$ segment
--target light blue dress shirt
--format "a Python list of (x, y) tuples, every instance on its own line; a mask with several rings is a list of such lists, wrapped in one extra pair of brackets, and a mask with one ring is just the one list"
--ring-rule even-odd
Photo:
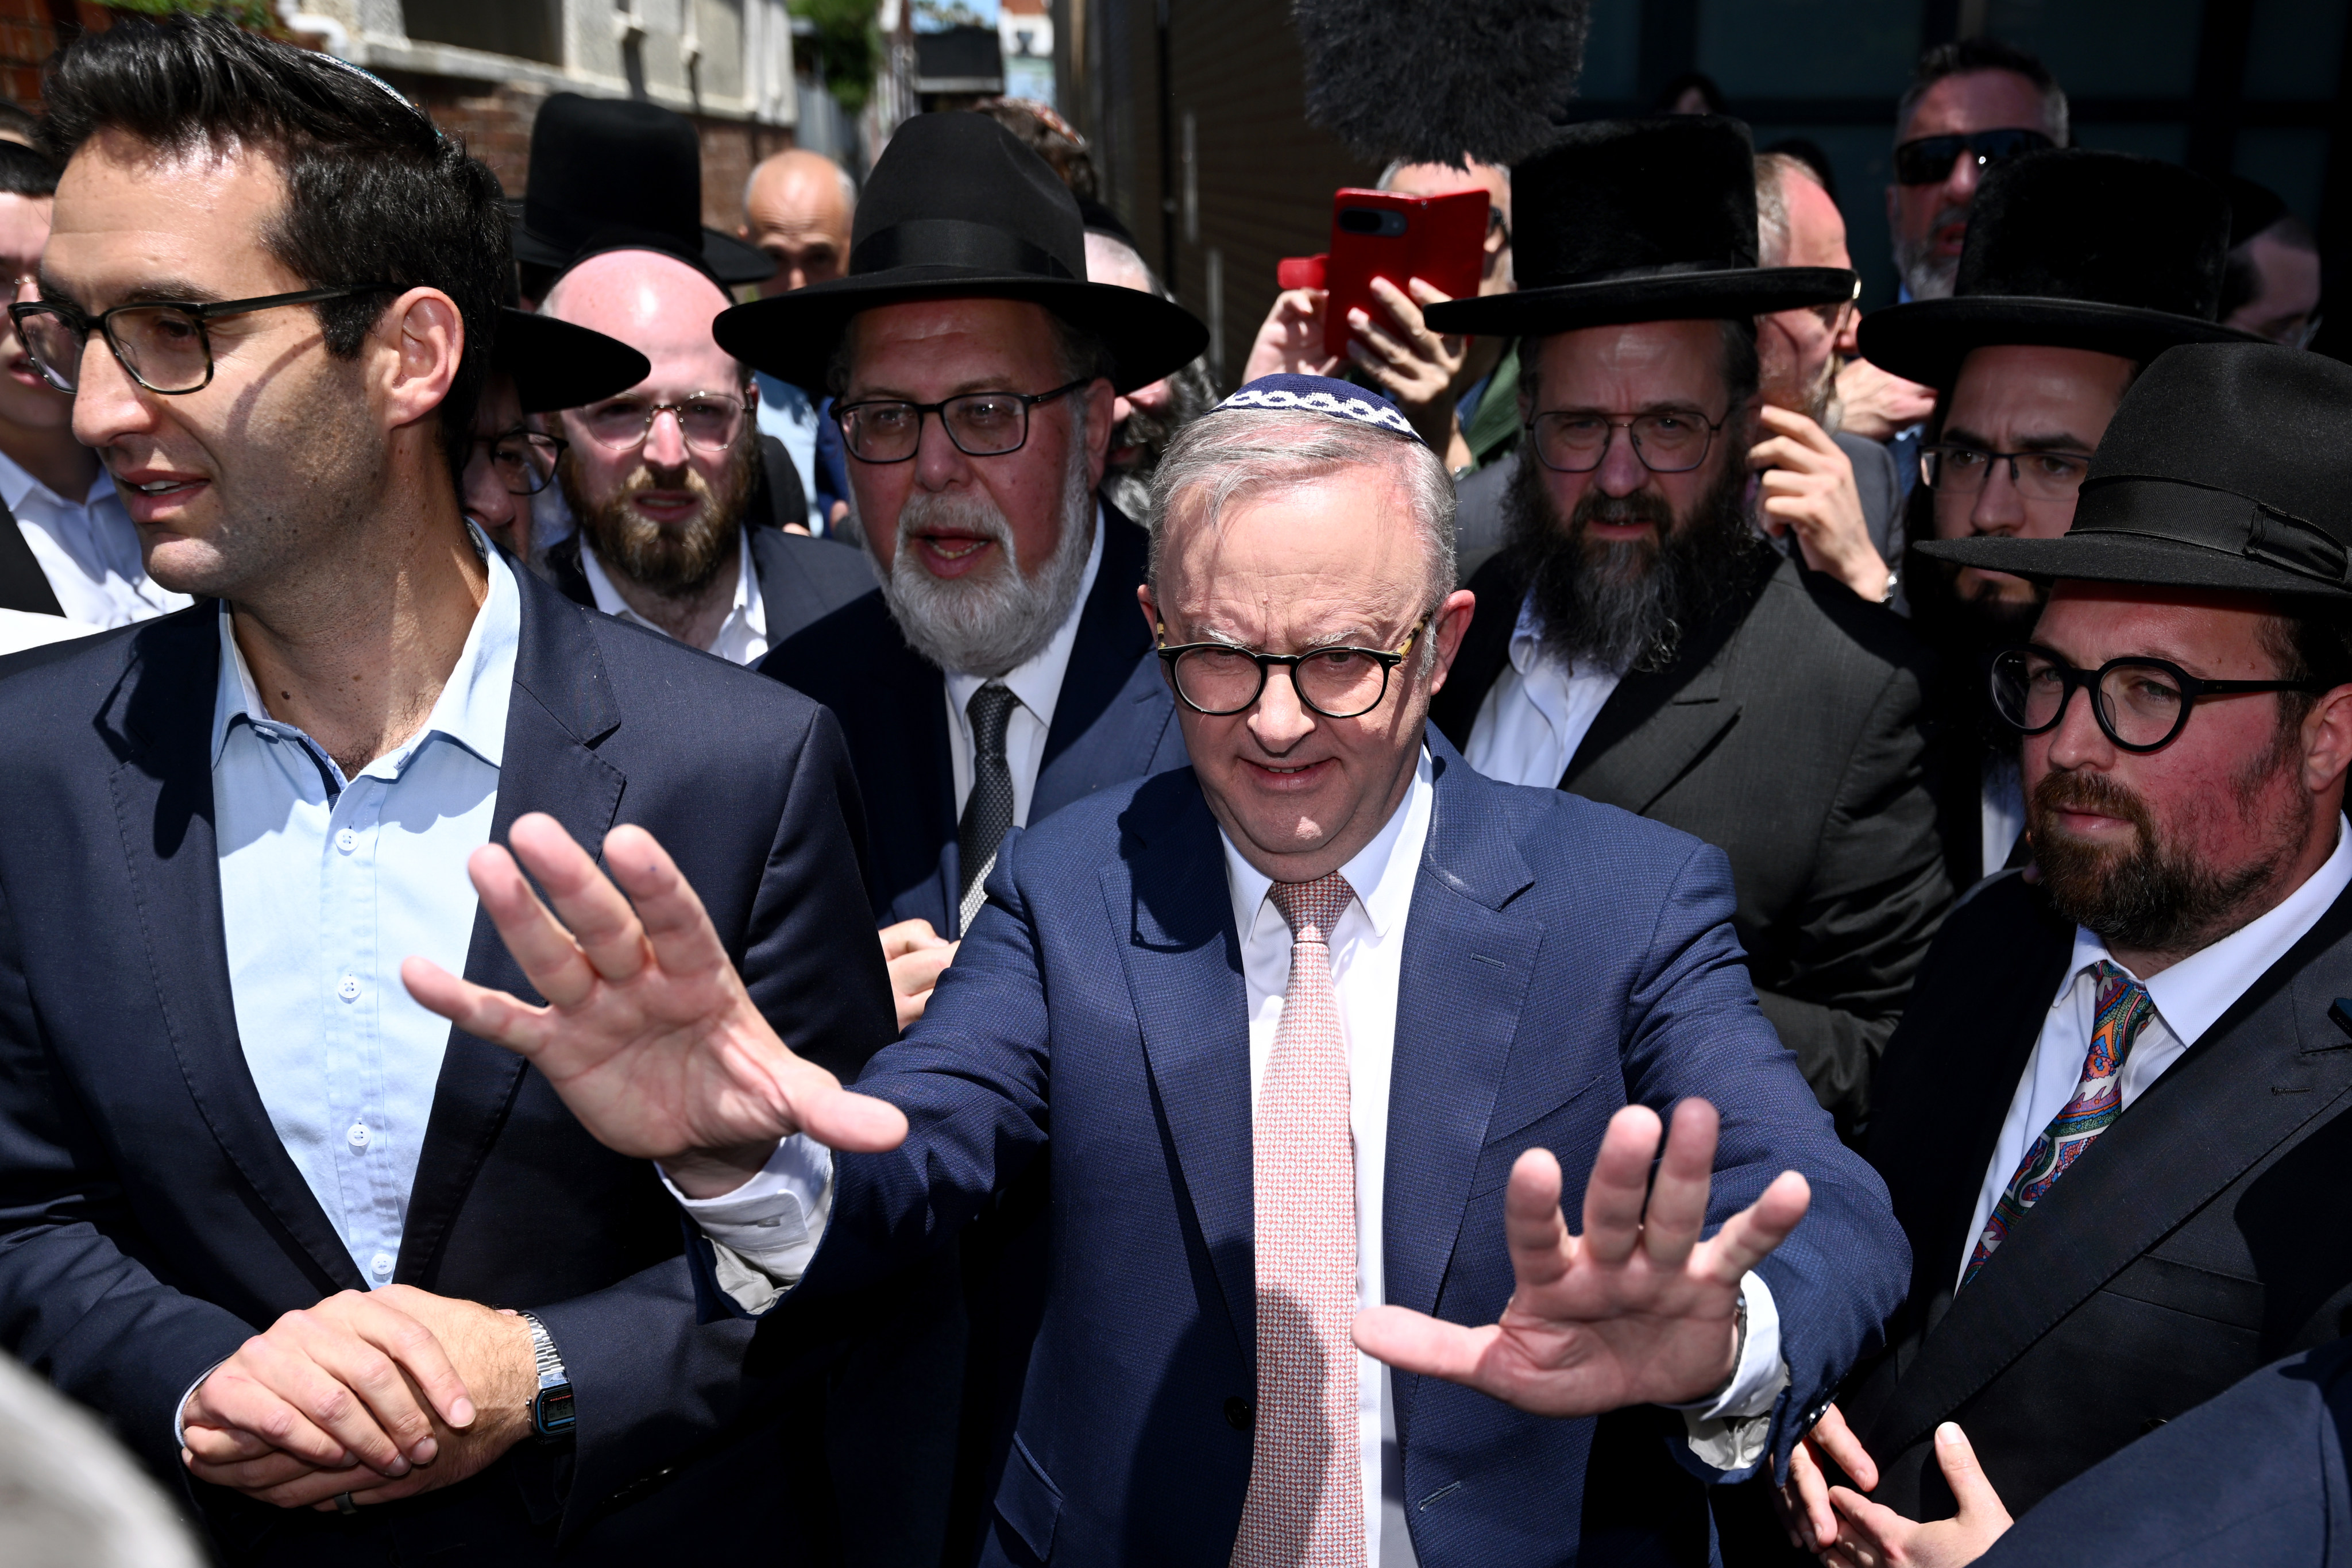
[(398, 976), (402, 960), (417, 953), (458, 974), (465, 966), (478, 905), (465, 862), (490, 837), (520, 630), (519, 590), (502, 557), (487, 550), (490, 590), (432, 713), (416, 735), (347, 780), (335, 762), (302, 731), (270, 718), (235, 640), (226, 607), (219, 621), (222, 655), (211, 748), (225, 936), (236, 1016), (247, 1063), (274, 1128), (372, 1289), (391, 1283), (450, 1026), (413, 1000)]

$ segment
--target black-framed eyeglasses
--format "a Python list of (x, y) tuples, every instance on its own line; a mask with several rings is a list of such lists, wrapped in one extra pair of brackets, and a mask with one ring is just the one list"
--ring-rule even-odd
[(1953, 443), (1935, 443), (1921, 448), (1921, 478), (1937, 492), (1971, 496), (1981, 492), (1997, 463), (2008, 462), (2012, 484), (2025, 499), (2073, 502), (2092, 462), (2089, 454), (2060, 451), (2000, 452)]
[(1963, 134), (1948, 134), (1919, 138), (1898, 144), (1893, 153), (1896, 181), (1905, 185), (1931, 185), (1945, 182), (1963, 151), (1973, 155), (1979, 168), (2029, 153), (2055, 146), (2052, 138), (2041, 132), (2021, 128), (2000, 128)]
[(1007, 391), (970, 393), (927, 405), (898, 400), (871, 400), (835, 406), (833, 413), (850, 454), (864, 462), (877, 464), (908, 461), (917, 456), (923, 417), (936, 414), (955, 447), (967, 457), (1006, 456), (1025, 445), (1031, 409), (1089, 385), (1096, 377), (1087, 376), (1039, 395), (1024, 395)]
[(2331, 690), (2335, 683), (2324, 680), (2212, 680), (2193, 677), (2170, 661), (2149, 657), (2127, 657), (2110, 660), (2094, 671), (2076, 668), (2049, 649), (2032, 645), (2002, 650), (1990, 661), (1990, 693), (1996, 714), (2026, 735), (2039, 735), (2058, 727), (2077, 688), (2093, 692), (2093, 713), (2102, 731), (2118, 749), (2136, 753), (2154, 752), (2170, 743), (2184, 728), (2194, 705), (2206, 698), (2262, 692)]
[(1367, 714), (1383, 700), (1390, 676), (1434, 615), (1433, 609), (1419, 618), (1393, 651), (1332, 645), (1293, 655), (1268, 654), (1218, 641), (1161, 647), (1156, 651), (1168, 667), (1178, 697), (1197, 712), (1209, 716), (1229, 716), (1247, 710), (1260, 699), (1271, 667), (1287, 668), (1295, 691), (1304, 706), (1325, 718), (1342, 720)]
[(207, 386), (215, 371), (207, 322), (270, 309), (313, 303), (394, 289), (394, 285), (373, 282), (233, 300), (206, 302), (141, 301), (118, 305), (91, 319), (69, 303), (44, 300), (12, 304), (8, 310), (21, 342), (44, 378), (58, 391), (70, 394), (77, 389), (80, 363), (92, 331), (101, 335), (125, 371), (145, 390), (167, 396), (192, 394)]
[(654, 422), (666, 411), (676, 416), (685, 445), (706, 455), (720, 455), (732, 447), (740, 432), (745, 411), (743, 400), (723, 394), (695, 392), (675, 403), (660, 403), (639, 397), (619, 396), (568, 414), (598, 447), (622, 453), (642, 446), (650, 437)]
[(1619, 420), (1595, 412), (1553, 411), (1533, 414), (1526, 426), (1541, 465), (1559, 473), (1593, 472), (1604, 461), (1615, 430), (1625, 428), (1637, 458), (1654, 473), (1675, 473), (1694, 470), (1706, 461), (1714, 436), (1726, 421), (1709, 421), (1695, 411), (1659, 410)]
[(552, 480), (556, 464), (570, 444), (566, 439), (518, 426), (496, 436), (473, 437), (472, 447), (486, 449), (499, 483), (509, 494), (532, 495), (544, 491)]

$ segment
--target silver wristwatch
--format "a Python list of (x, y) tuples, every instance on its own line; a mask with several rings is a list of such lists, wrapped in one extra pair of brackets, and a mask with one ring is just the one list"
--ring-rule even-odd
[(533, 1434), (542, 1443), (566, 1442), (572, 1437), (575, 1419), (572, 1387), (552, 1341), (541, 1322), (530, 1312), (519, 1312), (530, 1333), (537, 1374), (537, 1390), (530, 1406)]

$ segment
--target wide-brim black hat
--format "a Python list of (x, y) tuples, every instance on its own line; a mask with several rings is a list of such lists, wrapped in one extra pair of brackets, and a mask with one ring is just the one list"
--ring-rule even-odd
[(1717, 116), (1676, 116), (1648, 120), (1591, 121), (1567, 128), (1559, 141), (1512, 168), (1513, 258), (1517, 291), (1444, 303), (1427, 310), (1428, 325), (1444, 332), (1528, 336), (1645, 321), (1741, 318), (1853, 298), (1858, 276), (1847, 268), (1759, 267), (1753, 147), (1745, 123)]
[(1122, 392), (1143, 386), (1192, 362), (1207, 345), (1207, 329), (1181, 307), (1136, 289), (1087, 280), (1083, 221), (1076, 201), (1045, 162), (991, 118), (965, 111), (919, 115), (900, 126), (873, 170), (856, 209), (847, 276), (730, 309), (713, 323), (716, 341), (734, 356), (782, 380), (821, 392), (828, 362), (850, 319), (863, 309), (924, 299), (984, 297), (1030, 300), (1104, 341), (1116, 364), (1112, 384)]
[(678, 256), (725, 284), (755, 282), (774, 275), (775, 261), (754, 246), (702, 226), (700, 144), (693, 123), (652, 103), (587, 99), (574, 93), (557, 93), (546, 100), (533, 123), (526, 196), (509, 204), (514, 218), (512, 250), (517, 260), (562, 269), (603, 250), (650, 248)]
[(1992, 538), (1922, 542), (1913, 548), (1930, 559), (2046, 581), (2058, 579), (2246, 592), (2352, 603), (2352, 364), (2264, 342), (2176, 346), (2158, 357), (2127, 391), (2094, 454), (2069, 532), (2056, 539)]
[(575, 407), (615, 395), (646, 379), (651, 364), (644, 354), (610, 336), (560, 320), (508, 307), (501, 310), (492, 355), (492, 369), (513, 376), (526, 415)]
[(1989, 167), (1974, 199), (1952, 298), (1896, 305), (1874, 312), (1860, 324), (1862, 356), (1895, 374), (1934, 387), (1949, 389), (1969, 351), (1995, 344), (2080, 348), (2144, 363), (2183, 343), (2259, 341), (2216, 322), (2231, 221), (2227, 199), (2217, 186), (2187, 168), (2120, 153), (2053, 148)]

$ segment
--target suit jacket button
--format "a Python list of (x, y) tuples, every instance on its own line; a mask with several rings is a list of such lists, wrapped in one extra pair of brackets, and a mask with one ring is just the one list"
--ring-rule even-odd
[(1247, 1400), (1237, 1396), (1225, 1399), (1223, 1408), (1226, 1422), (1236, 1431), (1246, 1433), (1253, 1430), (1255, 1416), (1254, 1405)]

